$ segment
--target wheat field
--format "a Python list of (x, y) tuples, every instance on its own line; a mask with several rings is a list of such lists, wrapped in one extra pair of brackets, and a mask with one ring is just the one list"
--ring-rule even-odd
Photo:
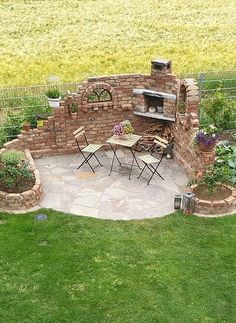
[(157, 57), (171, 58), (173, 65), (173, 72), (178, 73), (193, 72), (218, 69), (236, 69), (236, 0), (230, 0), (170, 0), (76, 0), (0, 0), (0, 58), (0, 86), (19, 85), (46, 83), (50, 75), (56, 75), (64, 82), (83, 80), (89, 76), (128, 73), (149, 73), (150, 67), (150, 59)]

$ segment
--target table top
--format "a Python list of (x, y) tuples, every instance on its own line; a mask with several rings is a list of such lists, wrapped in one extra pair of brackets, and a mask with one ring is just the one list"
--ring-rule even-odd
[(141, 136), (132, 134), (129, 139), (118, 138), (116, 135), (114, 135), (107, 140), (106, 139), (106, 143), (117, 145), (123, 146), (126, 147), (132, 147), (143, 137)]

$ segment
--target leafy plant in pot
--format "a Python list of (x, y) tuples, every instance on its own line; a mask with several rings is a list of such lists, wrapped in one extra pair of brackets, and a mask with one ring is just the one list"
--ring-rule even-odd
[(186, 112), (186, 103), (182, 101), (180, 102), (179, 102), (177, 106), (177, 110), (180, 116), (184, 116)]
[(30, 129), (31, 125), (28, 121), (24, 121), (22, 125), (22, 128), (23, 130), (28, 132)]
[(48, 101), (50, 107), (54, 108), (58, 108), (60, 104), (60, 99), (61, 99), (59, 90), (57, 88), (53, 88), (51, 89), (50, 89), (45, 93), (47, 97)]
[(40, 114), (37, 114), (36, 117), (37, 123), (37, 127), (43, 127), (44, 125), (44, 121), (46, 118), (46, 117)]
[(218, 129), (213, 125), (208, 125), (210, 126), (200, 129), (196, 134), (194, 140), (195, 142), (198, 146), (201, 151), (210, 151), (214, 150), (216, 144), (218, 140)]
[(131, 136), (134, 131), (134, 130), (129, 120), (125, 120), (117, 124), (113, 127), (113, 133), (118, 137), (121, 139), (130, 139)]
[(76, 119), (77, 117), (77, 108), (78, 110), (76, 103), (72, 103), (69, 107), (69, 110), (72, 117), (72, 119)]

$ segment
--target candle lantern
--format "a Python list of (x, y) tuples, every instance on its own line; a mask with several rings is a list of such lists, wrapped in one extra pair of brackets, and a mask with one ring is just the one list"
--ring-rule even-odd
[(187, 215), (190, 215), (194, 213), (195, 207), (195, 194), (191, 192), (190, 192), (183, 194), (183, 199), (182, 208), (183, 212)]
[(177, 194), (174, 196), (174, 209), (176, 210), (181, 208), (181, 205), (182, 199), (181, 195)]
[(168, 143), (165, 149), (164, 150), (164, 154), (165, 154), (167, 159), (172, 159), (173, 157), (173, 143)]

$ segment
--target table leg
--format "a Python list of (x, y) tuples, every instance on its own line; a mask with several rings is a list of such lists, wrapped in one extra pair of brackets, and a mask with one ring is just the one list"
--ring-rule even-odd
[(131, 180), (131, 175), (134, 162), (134, 160), (139, 168), (140, 169), (141, 169), (139, 165), (134, 152), (132, 148), (130, 149), (131, 151), (132, 156), (133, 156), (130, 170), (129, 175), (129, 180)]
[(110, 176), (112, 172), (115, 158), (116, 158), (120, 166), (121, 166), (121, 162), (120, 162), (116, 153), (117, 149), (117, 145), (116, 144), (114, 149), (111, 143), (110, 145), (113, 152), (113, 156), (112, 160), (111, 167), (109, 175)]

